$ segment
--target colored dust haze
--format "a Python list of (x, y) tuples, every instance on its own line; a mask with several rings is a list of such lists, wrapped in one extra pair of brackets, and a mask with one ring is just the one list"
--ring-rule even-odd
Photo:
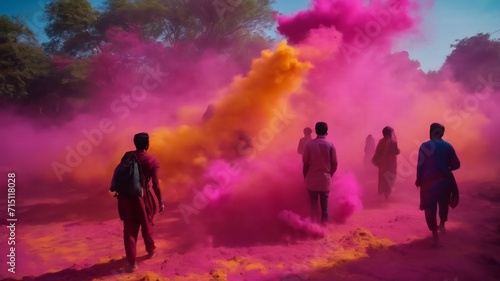
[(200, 232), (196, 238), (212, 240), (215, 245), (240, 245), (280, 240), (286, 235), (297, 232), (301, 235), (322, 236), (325, 230), (308, 221), (309, 204), (303, 181), (301, 156), (295, 152), (304, 127), (314, 128), (315, 121), (326, 121), (329, 126), (328, 139), (335, 144), (339, 161), (338, 171), (334, 178), (330, 195), (330, 214), (333, 221), (341, 224), (362, 207), (362, 194), (375, 194), (375, 186), (366, 186), (376, 175), (364, 172), (364, 148), (366, 135), (371, 134), (378, 140), (385, 125), (395, 129), (401, 151), (398, 160), (397, 189), (414, 188), (416, 156), (420, 143), (427, 140), (430, 122), (439, 122), (446, 126), (445, 139), (453, 143), (463, 167), (456, 173), (458, 181), (493, 179), (499, 173), (498, 124), (500, 113), (498, 99), (488, 81), (499, 74), (486, 72), (477, 76), (478, 91), (470, 94), (444, 76), (437, 81), (429, 78), (405, 52), (392, 53), (393, 46), (403, 38), (425, 34), (419, 27), (421, 8), (416, 1), (373, 1), (367, 7), (362, 0), (313, 0), (309, 9), (293, 15), (278, 16), (278, 30), (286, 39), (254, 59), (251, 66), (241, 66), (215, 53), (203, 55), (194, 60), (178, 55), (175, 48), (167, 49), (153, 42), (142, 42), (132, 33), (114, 30), (108, 31), (109, 46), (91, 62), (89, 75), (94, 84), (91, 105), (86, 114), (74, 116), (58, 125), (40, 126), (24, 117), (2, 116), (4, 148), (1, 170), (15, 170), (26, 189), (18, 191), (28, 198), (56, 198), (90, 197), (107, 204), (111, 213), (115, 212), (114, 198), (107, 192), (113, 170), (125, 151), (134, 149), (132, 139), (136, 132), (150, 133), (150, 153), (160, 161), (161, 188), (165, 199), (186, 225)]

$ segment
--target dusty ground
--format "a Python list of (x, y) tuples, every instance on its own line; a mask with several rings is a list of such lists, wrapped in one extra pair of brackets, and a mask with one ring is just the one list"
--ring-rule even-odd
[(165, 213), (157, 218), (155, 232), (159, 254), (154, 260), (145, 260), (143, 241), (138, 242), (139, 270), (134, 273), (123, 273), (124, 253), (121, 237), (121, 225), (117, 217), (113, 198), (107, 199), (108, 205), (96, 205), (91, 197), (83, 200), (79, 196), (63, 202), (52, 200), (24, 200), (18, 209), (20, 220), (16, 229), (16, 274), (7, 273), (5, 257), (2, 250), (2, 269), (0, 276), (3, 280), (220, 280), (413, 280), (483, 280), (500, 280), (500, 183), (462, 183), (460, 205), (449, 213), (448, 233), (441, 235), (441, 246), (437, 248), (430, 247), (430, 234), (425, 225), (423, 213), (417, 209), (417, 190), (413, 187), (398, 188), (391, 199), (387, 202), (374, 196), (373, 192), (367, 192), (363, 197), (364, 209), (353, 215), (344, 225), (329, 224), (327, 237), (300, 239), (285, 235), (280, 243), (256, 243), (243, 247), (217, 245), (209, 238), (192, 240), (198, 230), (183, 222), (175, 203), (169, 204)]

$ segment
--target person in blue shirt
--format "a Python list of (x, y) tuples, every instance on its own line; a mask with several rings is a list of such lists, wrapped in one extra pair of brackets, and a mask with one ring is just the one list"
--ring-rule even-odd
[[(438, 246), (439, 242), (438, 230), (444, 232), (448, 214), (450, 197), (455, 181), (452, 171), (460, 168), (460, 162), (454, 149), (451, 144), (442, 139), (445, 131), (445, 127), (437, 122), (430, 125), (430, 140), (421, 144), (418, 156), (416, 186), (420, 188), (420, 209), (424, 210), (426, 222), (429, 229), (433, 235), (433, 244)], [(440, 222), (438, 226), (437, 222), (437, 211), (439, 205), (439, 212)]]

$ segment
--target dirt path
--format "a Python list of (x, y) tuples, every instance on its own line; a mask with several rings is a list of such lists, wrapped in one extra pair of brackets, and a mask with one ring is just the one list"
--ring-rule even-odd
[(160, 253), (154, 260), (145, 260), (142, 240), (138, 243), (139, 271), (130, 274), (120, 271), (124, 264), (120, 221), (116, 218), (113, 207), (92, 206), (91, 199), (74, 204), (74, 212), (56, 213), (69, 209), (57, 202), (27, 202), (22, 210), (32, 218), (17, 228), (17, 263), (15, 275), (8, 273), (3, 259), (1, 275), (6, 280), (212, 280), (404, 280), (461, 280), (500, 280), (500, 189), (498, 184), (481, 184), (475, 183), (464, 186), (459, 206), (450, 212), (447, 233), (441, 235), (441, 246), (437, 248), (430, 247), (430, 232), (426, 229), (423, 213), (417, 209), (417, 190), (409, 188), (399, 188), (389, 202), (365, 195), (363, 210), (355, 214), (343, 225), (329, 224), (327, 237), (319, 239), (299, 239), (286, 235), (281, 243), (253, 245), (248, 247), (214, 247), (210, 238), (200, 239), (196, 236), (199, 231), (184, 223), (175, 205), (170, 205), (164, 216), (158, 217), (155, 234)]

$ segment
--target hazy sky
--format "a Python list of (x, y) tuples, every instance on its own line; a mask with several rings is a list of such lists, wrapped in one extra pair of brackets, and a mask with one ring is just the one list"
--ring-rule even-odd
[[(410, 54), (411, 58), (420, 61), (423, 71), (439, 69), (446, 57), (451, 51), (450, 45), (454, 43), (455, 39), (460, 39), (474, 35), (480, 32), (491, 33), (493, 38), (500, 38), (500, 17), (500, 1), (496, 0), (436, 0), (433, 6), (423, 11), (423, 37), (415, 38), (405, 38), (397, 48), (397, 50), (407, 50)], [(27, 20), (31, 29), (38, 34), (40, 42), (46, 40), (43, 30), (43, 6), (50, 0), (0, 0), (0, 14), (19, 15)], [(284, 14), (294, 13), (302, 9), (306, 9), (310, 0), (277, 0), (275, 6), (277, 11)], [(103, 0), (89, 0), (95, 7), (99, 7)], [(419, 2), (430, 2), (429, 0)]]

